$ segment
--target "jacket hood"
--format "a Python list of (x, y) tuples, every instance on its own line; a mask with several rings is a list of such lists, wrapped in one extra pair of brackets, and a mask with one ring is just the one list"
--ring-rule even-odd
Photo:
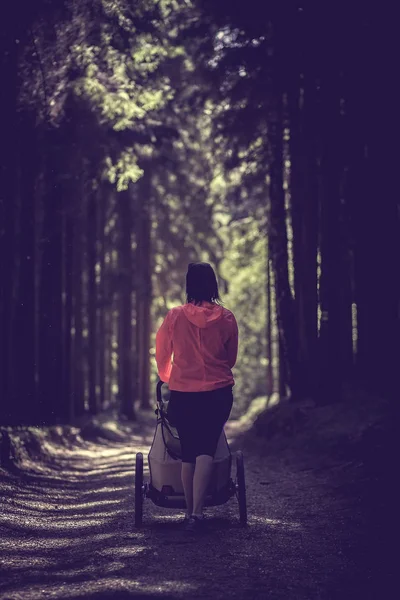
[(223, 312), (223, 307), (216, 304), (212, 305), (214, 306), (208, 305), (200, 306), (190, 303), (183, 305), (183, 311), (186, 317), (189, 321), (195, 325), (200, 328), (206, 328), (210, 326), (222, 318)]

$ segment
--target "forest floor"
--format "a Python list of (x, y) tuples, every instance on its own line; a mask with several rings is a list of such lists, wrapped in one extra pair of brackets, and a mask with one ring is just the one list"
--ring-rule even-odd
[(143, 528), (134, 528), (134, 461), (136, 451), (145, 453), (145, 468), (155, 426), (155, 413), (142, 412), (134, 425), (105, 423), (82, 428), (12, 429), (11, 434), (13, 460), (4, 457), (0, 477), (1, 514), (0, 521), (1, 600), (74, 599), (108, 599), (127, 600), (131, 598), (196, 599), (339, 599), (356, 598), (389, 600), (396, 597), (392, 585), (388, 546), (385, 537), (390, 521), (389, 481), (391, 472), (382, 462), (392, 451), (384, 403), (364, 398), (330, 407), (298, 406), (277, 406), (268, 418), (262, 415), (251, 429), (242, 422), (228, 422), (226, 430), (232, 451), (244, 450), (248, 507), (248, 527), (240, 526), (236, 497), (221, 507), (207, 509), (207, 529), (200, 535), (185, 534), (182, 527), (183, 512), (159, 508), (145, 499)]

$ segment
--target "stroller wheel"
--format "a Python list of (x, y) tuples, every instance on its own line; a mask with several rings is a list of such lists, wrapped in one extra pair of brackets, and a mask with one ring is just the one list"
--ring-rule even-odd
[(236, 492), (238, 500), (239, 506), (239, 512), (240, 522), (243, 526), (247, 524), (247, 511), (246, 492), (245, 479), (244, 464), (243, 453), (239, 450), (236, 455), (236, 466), (237, 470), (236, 477)]
[(135, 476), (135, 526), (139, 528), (142, 524), (143, 518), (143, 453), (136, 453)]

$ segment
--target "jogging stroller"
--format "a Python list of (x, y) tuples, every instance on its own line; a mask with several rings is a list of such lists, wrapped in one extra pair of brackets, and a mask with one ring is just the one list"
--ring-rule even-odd
[[(144, 463), (142, 453), (136, 453), (135, 478), (135, 527), (141, 527), (143, 520), (143, 507), (144, 499), (148, 498), (158, 506), (174, 509), (181, 509), (186, 508), (186, 504), (181, 479), (181, 452), (179, 438), (176, 429), (168, 422), (168, 406), (170, 391), (162, 390), (163, 382), (159, 381), (156, 388), (157, 407), (155, 411), (157, 417), (155, 433), (148, 457), (150, 480), (145, 483), (143, 471)], [(214, 466), (204, 505), (206, 507), (221, 505), (227, 502), (234, 494), (238, 499), (240, 524), (247, 525), (247, 514), (245, 478), (243, 455), (241, 451), (235, 452), (236, 466), (236, 476), (234, 481), (231, 477), (232, 457), (224, 430), (222, 431), (214, 458)]]

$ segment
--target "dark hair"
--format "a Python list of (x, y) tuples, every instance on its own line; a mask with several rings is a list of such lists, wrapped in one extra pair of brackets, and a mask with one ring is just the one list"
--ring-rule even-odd
[(186, 276), (186, 291), (187, 303), (194, 302), (195, 304), (199, 304), (203, 301), (213, 302), (214, 301), (219, 304), (223, 304), (219, 296), (217, 279), (214, 271), (210, 263), (200, 262), (189, 264)]

